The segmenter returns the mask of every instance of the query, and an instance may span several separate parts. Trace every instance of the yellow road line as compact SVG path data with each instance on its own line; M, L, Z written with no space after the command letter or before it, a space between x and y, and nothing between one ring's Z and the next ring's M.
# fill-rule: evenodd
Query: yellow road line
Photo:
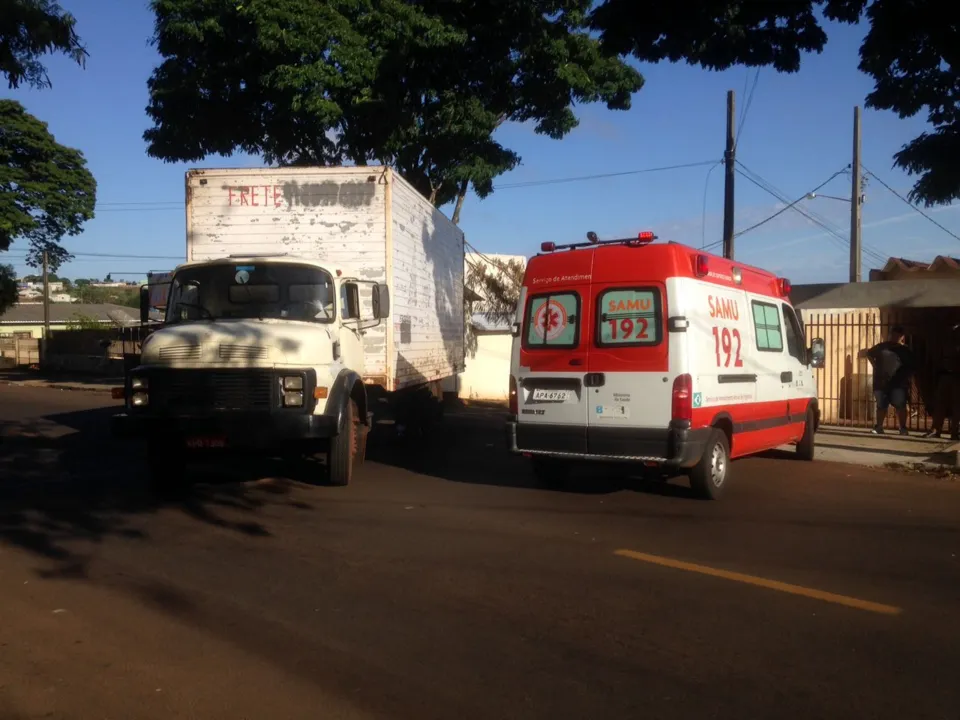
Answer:
M824 601L871 612L887 615L897 615L903 612L901 608L819 590L754 576L686 562L670 558L622 549L613 553L619 556L675 569L684 570L752 585L778 591Z

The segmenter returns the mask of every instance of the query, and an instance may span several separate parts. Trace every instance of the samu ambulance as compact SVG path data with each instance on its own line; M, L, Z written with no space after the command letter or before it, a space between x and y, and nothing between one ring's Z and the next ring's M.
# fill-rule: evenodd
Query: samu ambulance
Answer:
M527 266L513 327L508 444L512 452L531 457L536 474L547 484L559 483L575 461L633 463L665 472L688 473L693 490L703 498L718 499L725 487L731 459L795 443L800 459L812 460L819 415L814 367L822 367L824 348L821 338L806 347L802 324L789 299L790 282L762 270L674 243L656 243L653 232L641 232L636 238L600 241L591 231L588 242L561 246L546 242Z

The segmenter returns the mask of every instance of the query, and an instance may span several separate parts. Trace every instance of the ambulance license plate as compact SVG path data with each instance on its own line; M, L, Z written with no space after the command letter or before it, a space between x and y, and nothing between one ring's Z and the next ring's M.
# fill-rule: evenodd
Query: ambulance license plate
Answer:
M569 390L556 390L550 389L538 388L533 390L532 400L542 402L565 402L570 399L573 393Z

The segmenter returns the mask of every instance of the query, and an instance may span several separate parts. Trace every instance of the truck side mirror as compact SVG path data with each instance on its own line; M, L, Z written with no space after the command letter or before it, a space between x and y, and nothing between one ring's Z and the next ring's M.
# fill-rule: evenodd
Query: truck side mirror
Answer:
M388 318L390 313L390 298L389 287L385 284L376 284L374 287L372 301L374 319L378 320Z
M149 288L146 284L140 287L139 303L140 313L140 320L141 324L145 324L149 321L150 303L150 297Z
M809 353L809 364L814 368L823 368L825 363L825 344L823 338L817 338L812 341L812 344Z

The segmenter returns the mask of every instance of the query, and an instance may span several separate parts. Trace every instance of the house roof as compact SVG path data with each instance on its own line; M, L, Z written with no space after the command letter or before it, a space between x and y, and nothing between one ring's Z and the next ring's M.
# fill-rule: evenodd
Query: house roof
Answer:
M903 258L897 258L891 257L880 272L890 272L894 270L900 270L909 272L924 271L926 270L935 271L943 269L960 270L960 259L948 256L936 256L932 262L919 261Z
M879 281L839 284L801 285L792 287L791 299L795 306L805 310L828 309L895 308L911 308L960 307L960 278L954 279L920 279Z
M138 317L138 313L136 309L113 304L69 303L50 303L50 323L64 323L75 321L79 315L106 323L114 322L111 314L115 316L120 315L134 319ZM42 324L44 318L43 303L22 303L13 306L0 316L0 325L17 324Z

